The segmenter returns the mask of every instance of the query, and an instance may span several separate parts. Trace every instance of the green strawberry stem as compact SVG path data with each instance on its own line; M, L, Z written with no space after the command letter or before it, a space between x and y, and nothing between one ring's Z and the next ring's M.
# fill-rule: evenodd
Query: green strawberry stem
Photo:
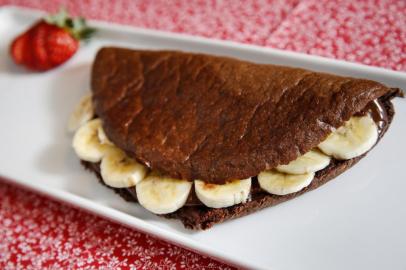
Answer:
M55 14L51 14L43 18L49 24L55 25L68 31L75 39L80 40L87 40L91 38L96 31L96 29L88 26L85 19L83 17L79 17L71 18L68 13L64 8L61 8L59 12Z

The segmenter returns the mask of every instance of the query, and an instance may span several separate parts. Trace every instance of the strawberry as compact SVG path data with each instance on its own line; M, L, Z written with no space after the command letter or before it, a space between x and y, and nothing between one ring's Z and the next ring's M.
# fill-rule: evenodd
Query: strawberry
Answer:
M43 71L51 69L65 62L75 54L79 47L80 40L86 40L94 33L95 29L87 27L85 20L82 17L71 19L66 12L63 10L55 15L48 16L30 27L26 32L15 38L10 47L10 52L13 59L16 64L22 65L32 70Z

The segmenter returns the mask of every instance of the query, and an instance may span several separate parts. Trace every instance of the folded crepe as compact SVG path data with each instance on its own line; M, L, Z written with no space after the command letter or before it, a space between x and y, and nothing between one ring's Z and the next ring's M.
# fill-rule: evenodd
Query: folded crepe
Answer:
M117 48L102 48L97 54L93 66L91 82L91 94L80 102L70 122L71 129L78 128L74 136L73 146L83 165L95 173L103 183L110 187L127 200L136 201L153 213L181 220L187 228L204 229L229 219L239 217L293 198L325 183L343 172L361 159L385 133L395 113L390 99L403 94L400 90L387 87L374 81L344 77L296 68L259 64L223 57L174 51L146 51Z

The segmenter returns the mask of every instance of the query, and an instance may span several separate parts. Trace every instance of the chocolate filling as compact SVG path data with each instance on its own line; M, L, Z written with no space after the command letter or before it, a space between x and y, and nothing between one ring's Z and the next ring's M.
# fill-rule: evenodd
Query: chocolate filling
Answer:
M366 107L360 112L354 115L359 116L363 116L369 113L377 125L379 134L381 134L381 133L383 129L388 123L388 116L385 109L384 105L383 105L381 100L377 99L368 103Z

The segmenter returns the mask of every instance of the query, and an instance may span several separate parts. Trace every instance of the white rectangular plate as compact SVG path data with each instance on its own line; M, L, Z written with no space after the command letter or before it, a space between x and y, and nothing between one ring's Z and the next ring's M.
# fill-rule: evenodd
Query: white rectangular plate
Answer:
M63 67L44 73L27 72L13 64L8 55L8 47L14 35L22 31L42 14L36 12L9 7L0 9L0 128L0 174L14 182L126 225L152 234L183 246L240 266L263 269L406 269L406 210L406 160L406 108L404 100L397 99L395 103L397 114L387 134L375 149L355 167L324 186L286 203L216 226L211 230L200 232L185 230L179 222L156 217L134 203L127 203L108 189L99 184L93 176L83 170L71 148L71 135L66 132L66 123L71 110L82 95L89 90L90 67L96 51L104 45L110 45L149 49L174 49L232 56L257 62L281 64L340 74L373 79L394 87L406 88L406 75L402 73L301 54L227 42L128 27L97 22L92 23L100 29L97 37L87 44Z

